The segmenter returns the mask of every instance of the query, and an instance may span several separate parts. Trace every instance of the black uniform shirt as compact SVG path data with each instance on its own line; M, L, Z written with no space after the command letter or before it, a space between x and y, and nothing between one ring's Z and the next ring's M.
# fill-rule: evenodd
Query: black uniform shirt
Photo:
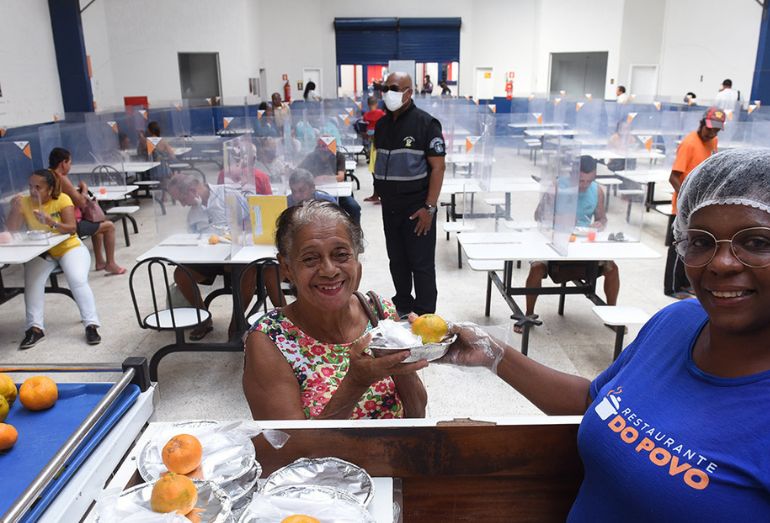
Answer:
M412 100L410 106L394 121L390 111L376 123L375 130L376 159L374 169L375 187L384 204L397 195L402 196L411 196L410 200L422 198L423 202L427 194L430 170L427 158L431 156L445 156L445 146L440 122L428 113L416 107Z

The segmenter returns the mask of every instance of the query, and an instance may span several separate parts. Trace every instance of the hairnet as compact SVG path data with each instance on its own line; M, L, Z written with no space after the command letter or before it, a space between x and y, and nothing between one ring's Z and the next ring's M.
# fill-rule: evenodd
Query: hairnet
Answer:
M743 205L763 210L770 213L770 149L734 149L716 154L705 160L687 176L680 190L677 202L678 210L673 228L675 241L682 239L689 226L691 216L700 209L712 205Z

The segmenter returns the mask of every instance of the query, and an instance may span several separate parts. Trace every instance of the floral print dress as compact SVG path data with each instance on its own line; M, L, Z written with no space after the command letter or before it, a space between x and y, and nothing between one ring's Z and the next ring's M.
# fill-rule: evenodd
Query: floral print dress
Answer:
M250 332L262 332L269 337L291 365L300 387L302 405L307 418L313 418L320 415L349 370L349 344L336 344L320 342L309 336L284 315L281 309L274 309L263 316L251 327ZM395 384L391 376L371 385L354 408L351 419L383 419L404 417L403 405L396 391ZM390 302L379 298L387 319L398 319L394 306ZM371 331L372 325L368 322L365 332ZM371 355L371 350L367 348L364 353Z

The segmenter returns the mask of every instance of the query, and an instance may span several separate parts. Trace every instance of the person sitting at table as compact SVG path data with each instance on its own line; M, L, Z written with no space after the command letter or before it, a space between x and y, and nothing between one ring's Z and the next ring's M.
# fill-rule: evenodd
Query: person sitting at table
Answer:
M586 227L601 230L606 226L607 220L604 207L604 194L602 189L596 182L596 161L592 156L584 155L580 157L580 167L576 227ZM616 264L612 260L598 261L598 276L604 276L604 289L607 305L616 305L620 287L619 270ZM526 288L537 289L542 288L542 280L550 275L558 279L558 272L567 268L563 262L532 261L526 283ZM527 294L525 316L533 316L537 298L536 294ZM543 205L542 200L536 211L535 218L539 220ZM523 326L515 324L513 328L516 333L523 333ZM576 262L569 262L570 270L574 270ZM587 265L595 262L586 262Z
M291 110L288 102L283 104L280 94L278 92L274 92L271 96L271 101L272 115L279 135L282 135L285 131L285 125L291 123Z
M175 160L176 156L173 148L169 145L167 141L162 139L155 146L152 154L149 153L147 145L147 138L161 138L161 128L157 121L150 121L147 127L146 134L140 131L137 147L137 155L144 158L152 159L153 161L170 160Z
M109 220L104 220L100 222L92 222L82 218L82 210L86 208L91 194L86 183L81 180L76 188L68 176L72 163L70 151L57 147L49 153L49 168L58 179L62 192L70 197L75 207L77 226L77 235L82 238L90 236L92 240L95 260L95 271L105 270L108 275L123 275L127 269L118 265L115 260L115 227L113 222Z
M336 204L336 199L328 193L316 190L315 179L312 173L300 167L293 170L289 178L289 186L291 191L287 198L287 202L289 207L299 204L312 199L328 201Z
M688 175L680 190L673 236L697 298L669 304L650 319L616 361L592 381L547 367L486 334L475 324L450 325L450 332L459 335L442 362L489 368L548 415L582 415L577 443L584 470L583 480L567 521L762 521L770 514L770 468L766 465L768 420L764 407L770 399L770 150L735 149L710 156Z
M229 231L230 227L226 196L236 194L244 220L248 215L248 209L244 196L238 191L230 189L223 185L210 185L191 175L177 173L168 182L168 193L182 205L190 208L187 218L187 225L189 232L207 235L224 235ZM189 270L197 284L212 285L218 275L224 276L226 269L222 264L188 264L184 266ZM182 270L177 268L174 273L174 280L185 299L194 307L205 308L199 291ZM193 341L199 341L213 330L213 322L211 318L190 331L189 338ZM253 297L255 285L255 275L242 278L240 292L243 297ZM235 325L233 317L229 329L229 334L233 332Z
M276 243L281 269L296 290L296 301L267 313L252 327L245 340L243 389L254 419L339 419L424 417L427 398L425 389L416 372L428 365L425 360L404 364L408 350L381 357L372 357L367 334L379 317L398 320L392 303L370 292L370 299L356 292L361 276L361 265L357 257L363 250L363 231L336 203L312 200L289 208L282 213L277 222Z
M217 184L222 185L226 183L237 185L255 194L264 195L272 195L272 190L268 174L254 166L256 154L256 147L252 144L253 151L243 151L231 148L229 152L232 156L226 169L220 170L217 177ZM253 187L249 183L249 165L251 165L251 173L253 177Z
M268 137L279 137L279 132L275 123L273 113L273 108L265 102L262 102L258 107L258 111L261 111L261 116L257 119L257 123L255 132L256 136L263 138Z
M338 150L335 154L329 150L327 145L323 140L319 139L315 149L303 159L299 166L313 174L316 177L325 177L329 180L344 181L345 175L345 155ZM339 204L353 219L356 223L360 223L361 209L360 205L351 194L350 196L342 196L338 198Z
M44 339L44 326L45 290L46 282L53 270L60 267L64 274L73 297L79 309L81 320L85 328L86 341L90 345L100 344L101 338L97 330L100 325L93 293L88 283L88 275L90 268L90 253L77 237L76 230L75 209L71 198L62 192L58 179L50 169L36 170L29 178L29 196L18 195L13 198L11 210L6 225L10 231L20 231L24 225L30 230L69 235L66 240L24 264L24 291L26 314L25 334L19 346L20 351L31 348Z

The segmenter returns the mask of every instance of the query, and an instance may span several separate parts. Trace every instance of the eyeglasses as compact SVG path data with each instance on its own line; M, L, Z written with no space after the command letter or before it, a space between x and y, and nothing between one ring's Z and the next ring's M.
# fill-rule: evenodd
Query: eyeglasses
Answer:
M397 92L403 92L407 89L409 89L409 87L402 89L399 86L395 85L385 85L380 88L384 92L392 91Z
M696 229L687 229L686 238L676 242L675 246L678 254L686 266L697 268L707 266L716 255L720 243L729 243L733 256L744 265L751 268L762 268L770 266L770 227L753 227L736 232L730 240L717 240L714 235L707 231Z

